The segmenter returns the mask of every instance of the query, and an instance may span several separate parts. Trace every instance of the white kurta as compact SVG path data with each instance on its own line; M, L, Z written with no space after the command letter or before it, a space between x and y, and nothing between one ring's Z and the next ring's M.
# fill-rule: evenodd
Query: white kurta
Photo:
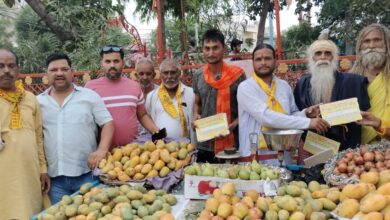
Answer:
M239 139L240 145L239 149L241 156L248 156L251 154L250 145L249 134L254 133L261 134L261 126L265 126L269 128L282 129L308 129L311 120L305 116L304 111L300 112L295 103L293 93L291 88L287 82L276 77L272 79L277 81L276 82L277 87L275 93L276 98L282 106L286 114L276 112L269 109L266 103L268 97L253 78L248 79L239 85L237 94L239 115Z
M182 137L182 129L180 119L179 117L173 118L164 110L160 101L158 94L159 89L155 89L147 95L145 106L147 111L151 117L158 127L162 128L166 128L167 132L167 137L175 139L176 138ZM193 89L181 83L182 106L185 119L187 123L187 128L189 136L188 137L193 144L195 140L195 135L191 127L192 117L192 112L195 96ZM172 99L177 110L178 108L176 99Z

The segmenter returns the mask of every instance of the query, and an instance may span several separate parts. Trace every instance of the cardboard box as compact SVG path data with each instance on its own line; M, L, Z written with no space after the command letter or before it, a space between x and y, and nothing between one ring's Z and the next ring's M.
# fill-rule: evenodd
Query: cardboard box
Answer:
M252 180L230 179L217 177L195 176L188 175L186 174L184 178L184 197L187 199L205 199L209 198L212 193L214 189L218 188L227 182L231 182L235 183L236 187L237 195L242 196L244 192L254 189L261 194L265 195L269 195L275 194L280 182L279 180Z

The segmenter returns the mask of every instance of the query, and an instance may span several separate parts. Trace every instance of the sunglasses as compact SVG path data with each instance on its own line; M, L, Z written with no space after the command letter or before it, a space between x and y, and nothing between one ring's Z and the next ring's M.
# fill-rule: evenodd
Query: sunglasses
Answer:
M106 46L102 48L101 51L102 52L119 52L123 49L121 47L111 46Z

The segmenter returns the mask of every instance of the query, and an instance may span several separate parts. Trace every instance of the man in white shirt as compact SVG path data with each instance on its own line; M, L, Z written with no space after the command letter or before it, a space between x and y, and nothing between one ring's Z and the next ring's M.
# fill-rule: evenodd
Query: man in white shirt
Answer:
M261 129L314 129L320 132L324 132L330 124L320 118L309 119L305 116L311 116L315 117L319 115L319 109L317 105L306 109L300 112L295 104L292 90L287 82L278 78L273 75L276 66L275 51L273 47L267 44L260 44L253 50L253 62L254 72L253 77L248 79L239 85L237 94L239 114L239 136L240 146L239 151L242 156L247 156L251 155L249 134L254 133L258 134L260 138L259 144L261 148L266 147L264 140L262 140ZM265 151L260 153L266 153Z
M51 178L52 186L49 192L50 198L53 204L61 200L62 196L71 194L78 190L80 186L86 182L90 182L94 180L91 172L106 155L110 147L114 130L112 118L103 101L97 93L89 89L80 87L72 83L73 79L70 60L66 54L56 53L49 56L46 61L47 69L46 73L51 87L37 97L41 107L42 115L44 138L44 145L48 166L48 173ZM97 144L98 130L98 125L101 129L100 138L100 142Z
M162 82L159 88L149 93L145 102L146 109L157 126L161 128L166 128L167 132L167 137L175 139L182 137L190 138L193 141L194 136L191 127L192 109L195 97L193 89L180 82L180 71L175 60L171 59L165 59L160 66L160 77Z

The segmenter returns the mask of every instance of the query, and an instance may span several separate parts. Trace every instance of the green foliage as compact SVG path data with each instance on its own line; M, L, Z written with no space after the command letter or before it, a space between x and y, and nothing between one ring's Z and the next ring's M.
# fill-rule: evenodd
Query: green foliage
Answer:
M13 24L13 21L9 19L0 17L0 30L4 30L0 32L0 48L14 49L13 48L12 38L14 35L14 30L11 28Z
M247 38L244 40L246 45L248 45L248 47L252 47L254 44L255 40L252 38Z
M358 33L363 27L373 23L380 23L386 26L390 26L390 1L376 0L347 0L343 1L335 0L313 0L314 4L321 6L321 10L319 14L318 21L321 27L330 29L331 35L340 41L343 45L347 42L354 43Z
M319 36L320 32L320 27L311 27L307 22L303 22L298 25L294 25L287 30L282 33L282 45L283 51L285 55L285 58L290 59L295 59L304 57L307 47Z
M120 10L123 6L111 6L111 1L84 1L68 0L66 5L64 1L52 0L47 2L47 8L49 15L53 17L62 27L71 31L75 37L74 40L69 40L62 43L53 32L45 25L41 19L30 7L26 7L21 10L15 24L17 46L16 51L20 57L22 66L21 67L21 72L42 72L45 68L44 61L49 54L58 51L66 52L72 60L73 68L79 70L96 70L99 66L99 50L103 45L110 44L127 45L131 43L130 36L122 31L121 27L109 27L107 21L110 16L115 16L115 11Z

